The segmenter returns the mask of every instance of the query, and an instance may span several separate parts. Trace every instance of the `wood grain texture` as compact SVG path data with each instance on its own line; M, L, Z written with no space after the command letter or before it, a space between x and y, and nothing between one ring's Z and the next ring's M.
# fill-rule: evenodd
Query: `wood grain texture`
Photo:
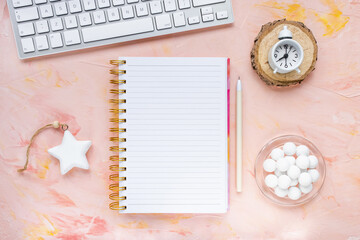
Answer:
M315 68L317 57L318 49L316 40L311 31L303 23L295 21L287 21L286 19L282 19L264 24L254 41L254 45L251 52L251 63L253 68L264 82L269 85L282 86L296 85L301 83ZM279 41L278 36L279 32L283 29L284 26L288 26L288 29L293 33L293 39L297 41L303 48L304 54L304 59L299 68L301 72L299 73L294 71L284 74L274 74L273 71L268 62L268 55L269 51L274 44Z

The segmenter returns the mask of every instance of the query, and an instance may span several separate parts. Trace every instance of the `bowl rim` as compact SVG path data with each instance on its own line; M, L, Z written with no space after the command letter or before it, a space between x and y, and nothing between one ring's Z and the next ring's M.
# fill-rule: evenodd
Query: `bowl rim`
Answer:
M258 187L262 194L263 195L273 203L274 203L280 206L287 207L293 207L303 205L309 202L315 198L320 192L325 182L326 176L326 163L321 152L319 150L310 140L302 136L296 135L289 134L285 135L281 135L274 138L273 138L264 145L261 149L257 155L254 166L254 171L255 181ZM322 179L322 181L316 193L315 193L310 197L309 198L302 201L291 203L286 203L272 199L268 194L264 192L257 179L257 173L256 168L257 164L259 161L260 155L269 145L278 140L284 138L298 138L304 140L309 143L310 143L312 147L316 150L319 155L324 166L324 175Z

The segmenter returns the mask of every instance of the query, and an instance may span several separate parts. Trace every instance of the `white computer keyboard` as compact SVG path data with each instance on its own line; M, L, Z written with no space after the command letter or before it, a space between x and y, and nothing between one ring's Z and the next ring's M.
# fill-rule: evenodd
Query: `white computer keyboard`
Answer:
M139 39L215 26L233 22L233 16L231 0L7 0L19 55L22 59L69 51Z

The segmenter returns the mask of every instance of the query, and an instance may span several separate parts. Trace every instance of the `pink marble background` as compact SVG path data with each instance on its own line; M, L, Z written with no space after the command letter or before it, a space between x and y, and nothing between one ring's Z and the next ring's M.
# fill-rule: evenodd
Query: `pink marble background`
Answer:
M0 226L0 238L4 240L77 239L139 239L144 240L172 239L217 239L360 239L360 46L360 0L272 1L260 1L233 0L235 23L226 27L140 41L130 44L122 44L24 61L18 60L7 7L5 0L0 0ZM230 210L227 214L142 214L121 215L108 209L108 119L109 59L115 59L120 55L130 56L209 57L231 57ZM276 206L262 196L255 184L253 166L257 153L268 140L281 134L297 134L312 140L325 156L328 174L323 190L313 201L301 207L287 208ZM302 85L295 88L279 90L271 89L262 82L251 68L249 54L255 37L263 24L283 17L304 22L312 30L318 41L319 55L316 69ZM92 140L93 144L87 155L91 170L74 169L65 176L60 175L59 162L47 153L47 149L61 143L62 131L47 130L38 137L32 150L29 170L22 175L16 172L24 163L26 147L34 131L38 128L55 120L69 123L72 132L78 140ZM244 193L235 193L235 85L239 74L244 82Z

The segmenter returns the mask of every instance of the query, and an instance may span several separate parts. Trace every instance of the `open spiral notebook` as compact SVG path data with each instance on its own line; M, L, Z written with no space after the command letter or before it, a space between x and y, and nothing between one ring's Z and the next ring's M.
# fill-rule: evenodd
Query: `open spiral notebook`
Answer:
M165 58L121 57L116 60L110 62L117 67L109 71L117 77L110 82L116 87L110 91L115 97L110 100L111 104L110 110L115 116L109 120L115 124L110 130L113 135L109 138L114 144L110 149L112 153L110 159L112 163L109 169L116 172L109 177L113 182L110 186L111 209L117 210L121 213L219 213L226 212L228 207L228 118L229 90L228 86L229 64L229 58Z

